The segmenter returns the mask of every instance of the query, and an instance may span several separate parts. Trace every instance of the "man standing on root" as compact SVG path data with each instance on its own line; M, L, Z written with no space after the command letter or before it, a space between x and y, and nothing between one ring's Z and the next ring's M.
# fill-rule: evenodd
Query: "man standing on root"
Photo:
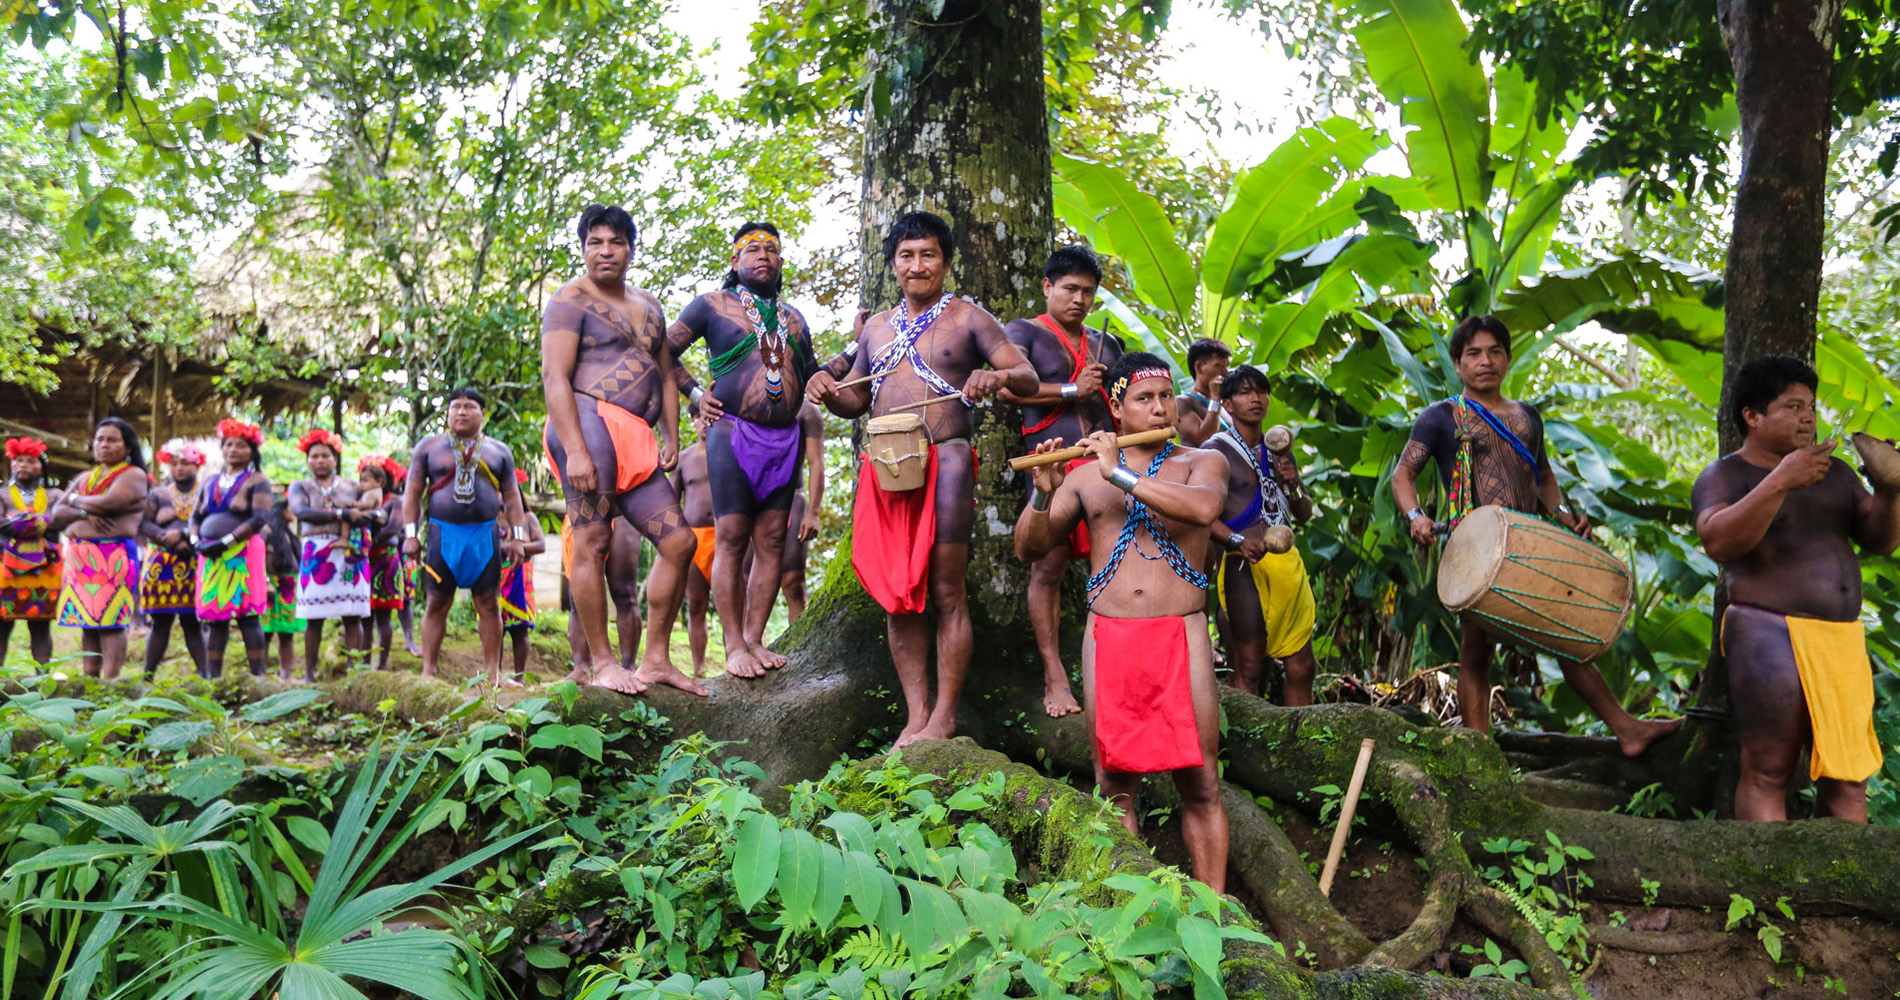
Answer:
M712 422L704 439L714 520L713 603L723 629L727 673L747 679L784 665L786 658L765 648L763 634L778 593L788 514L796 489L802 454L800 416L805 380L814 366L809 330L800 312L779 298L782 282L781 246L776 228L768 222L747 222L736 231L730 270L721 289L695 298L668 331L668 350L677 358L702 337L709 353L710 389L702 389L684 366L675 370L679 386ZM751 554L750 579L743 568Z
M1581 537L1589 533L1588 519L1564 503L1547 456L1541 416L1533 405L1504 398L1499 391L1511 362L1510 333L1494 316L1468 317L1455 327L1448 345L1463 387L1460 397L1430 405L1418 418L1392 477L1393 496L1408 522L1411 538L1421 546L1435 545L1434 519L1420 507L1415 478L1428 460L1434 463L1449 498L1448 521L1454 523L1472 508L1493 504L1532 515L1550 514ZM1683 720L1649 721L1635 719L1624 708L1593 663L1560 662L1566 682L1608 725L1626 756L1640 755L1654 742L1678 728ZM1495 644L1475 616L1462 616L1458 695L1464 725L1488 733L1491 690L1489 672Z
M615 633L620 645L620 664L630 674L639 656L643 624L640 607L642 536L623 520L610 520L609 551L605 566L606 588L615 616ZM587 684L592 673L593 658L577 612L570 612L567 633L572 653L572 669L565 679ZM562 574L569 580L571 599L572 529L564 518L562 529Z
M95 467L74 482L49 514L51 527L64 532L63 573L59 625L80 629L85 675L116 680L126 656L126 632L136 608L140 558L137 536L150 484L137 434L127 421L109 416L98 423L91 443Z
M64 493L43 484L43 458L48 446L42 441L30 438L9 438L5 446L12 480L0 495L0 660L4 658L15 622L26 622L30 653L41 665L50 662L53 650L51 627L57 614L62 580L59 537L50 526L49 513Z
M1100 285L1101 267L1087 247L1069 246L1057 250L1047 261L1042 286L1049 310L1034 319L1016 319L1005 328L1010 340L1026 355L1041 379L1036 393L1022 398L1006 391L999 398L1023 407L1023 432L1028 448L1054 438L1077 442L1098 431L1115 431L1103 376L1124 352L1122 342L1105 331L1091 331L1084 325ZM1083 711L1074 697L1059 646L1060 588L1070 560L1089 558L1088 531L1079 523L1073 536L1031 565L1027 598L1031 620L1045 672L1045 710L1051 718ZM1096 460L1086 456L1069 463L1069 470Z
M632 220L622 208L590 205L581 214L578 227L586 273L563 286L549 302L543 320L543 386L548 417L543 436L551 468L562 486L571 530L570 591L592 661L589 683L633 695L658 682L704 696L707 691L677 669L670 660L669 640L696 545L670 481L655 470L670 470L677 463L678 401L662 308L654 295L626 284L636 234ZM610 546L610 520L618 515L655 544L659 557L648 582L647 648L637 671L629 671L614 658L608 634L603 570Z
M1222 523L1214 525L1212 535L1219 557L1215 587L1226 616L1233 686L1252 695L1263 696L1264 658L1280 659L1284 667L1284 705L1312 705L1315 664L1311 641L1316 605L1303 560L1296 548L1273 552L1267 542L1269 528L1285 527L1289 539L1293 523L1309 520L1313 509L1290 453L1269 451L1264 442L1263 423L1271 401L1266 376L1249 364L1230 371L1219 387L1231 429L1218 431L1206 446L1221 451L1228 462L1229 474Z
M272 516L274 497L271 484L260 468L261 429L234 419L224 419L217 425L223 466L219 473L202 484L191 518L195 550L198 554L196 611L205 632L205 678L221 678L231 623L237 622L252 676L265 675L265 638L258 619L269 607L271 592L267 568L265 532ZM282 664L288 681L288 662Z
M484 663L491 686L513 685L503 674L501 664L501 626L496 598L503 560L519 562L525 533L524 514L512 453L505 444L483 434L485 398L477 389L466 387L451 391L446 402L448 432L427 437L415 445L403 502L404 554L413 559L424 553L417 529L427 517L427 552L422 563L426 604L423 628L422 676L435 677L447 618L457 590L467 589L476 610Z
M807 400L800 410L800 422L805 459L807 482L805 489L795 494L788 515L785 551L780 563L780 590L786 597L788 626L800 616L807 602L806 571L809 544L819 534L825 481L823 415L816 407Z
M298 520L303 538L299 576L297 617L305 622L304 644L305 682L315 682L325 620L341 618L347 662L352 665L368 661L367 621L370 611L369 552L374 523L380 522L380 511L361 510L358 481L339 475L341 440L335 433L320 428L311 430L297 444L304 453L311 478L291 484L288 493L290 513Z
M883 252L898 277L902 298L896 307L869 318L858 337L849 375L874 377L871 383L840 390L829 370L813 375L807 395L841 417L884 416L901 410L921 414L928 442L924 487L907 492L886 492L879 484L869 455L862 461L853 518L853 567L869 594L886 610L889 645L907 702L908 720L895 745L951 737L974 640L964 581L974 520L975 459L970 440L974 424L971 407L1004 387L1021 397L1033 395L1039 383L1034 369L991 314L972 302L944 292L955 244L948 223L927 211L897 217L884 239ZM934 644L937 664L937 690L933 703L927 666ZM927 592L937 614L935 641L925 614ZM911 404L960 396L960 400L905 410Z
M1101 791L1116 806L1127 829L1139 833L1134 799L1142 774L1171 771L1183 804L1182 825L1195 876L1218 892L1224 890L1229 828L1221 801L1218 767L1219 703L1205 613L1207 577L1199 571L1227 490L1228 468L1219 451L1182 448L1167 440L1118 450L1114 431L1102 430L1080 441L1094 461L1066 476L1058 465L1039 466L1032 472L1033 492L1014 529L1017 557L1032 562L1063 543L1079 524L1090 533L1089 611L1083 642L1084 695L1094 735L1096 780ZM1172 373L1159 357L1137 351L1123 356L1108 374L1112 414L1125 435L1175 425ZM1045 454L1064 445L1053 437L1032 450Z
M203 636L196 612L196 554L191 545L190 523L197 497L198 475L205 456L195 445L181 444L173 448L161 448L156 457L159 464L168 467L171 482L149 489L139 535L151 543L140 587L140 604L152 622L144 657L144 676L154 678L166 653L175 621L196 671L201 677L205 668Z
M503 630L510 644L513 679L518 683L523 681L531 649L530 636L536 622L533 557L546 551L545 535L536 517L529 513L524 518L526 533L522 548L523 559L502 566L498 598L498 604ZM517 468L514 472L518 487L526 484L527 470Z
M1727 569L1730 602L1717 630L1731 676L1735 721L1741 743L1741 772L1734 800L1735 819L1784 821L1789 784L1804 744L1811 744L1810 778L1816 782L1816 814L1866 823L1866 779L1879 770L1883 755L1873 726L1874 692L1861 615L1862 575L1854 549L1889 556L1900 542L1900 476L1875 467L1868 470L1879 486L1871 495L1847 464L1831 456L1834 441L1814 442L1816 372L1802 360L1773 354L1747 362L1736 375L1728 417L1744 435L1743 447L1709 465L1694 484L1692 500L1698 534L1708 555Z

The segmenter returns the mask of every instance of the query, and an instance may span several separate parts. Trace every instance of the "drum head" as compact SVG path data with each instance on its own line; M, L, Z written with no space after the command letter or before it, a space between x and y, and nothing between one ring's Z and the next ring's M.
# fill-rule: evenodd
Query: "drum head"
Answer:
M1455 612L1466 610L1487 593L1496 577L1505 555L1508 521L1503 507L1484 506L1472 510L1463 517L1446 542L1440 563L1436 584L1440 601L1446 609Z
M922 416L915 413L897 413L871 418L867 424L867 431L874 434L891 433L904 433L921 428L924 423Z

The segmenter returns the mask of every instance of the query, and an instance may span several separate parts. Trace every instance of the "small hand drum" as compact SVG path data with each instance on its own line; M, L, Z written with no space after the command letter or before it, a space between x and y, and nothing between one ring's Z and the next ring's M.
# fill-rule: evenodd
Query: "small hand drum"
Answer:
M922 416L914 413L897 413L873 418L867 422L867 455L872 463L880 488L887 492L906 492L920 488L925 484L929 443Z
M1632 608L1633 584L1629 570L1617 557L1560 526L1499 506L1483 506L1468 512L1449 536L1439 568L1436 590L1446 609L1475 616L1487 631L1502 640L1527 646L1569 662L1589 662L1609 648L1625 628Z
M1863 432L1854 432L1852 443L1862 459L1868 478L1877 489L1888 492L1900 491L1900 451L1886 441Z

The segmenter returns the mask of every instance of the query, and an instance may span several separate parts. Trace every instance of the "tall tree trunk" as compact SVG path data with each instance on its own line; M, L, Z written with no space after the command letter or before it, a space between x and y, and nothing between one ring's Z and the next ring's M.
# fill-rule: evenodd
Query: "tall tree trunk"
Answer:
M1039 275L1053 238L1051 167L1043 73L1042 20L1040 0L873 0L872 92L866 117L861 215L862 303L875 311L895 304L899 289L881 253L882 235L896 216L910 210L931 210L951 222L957 243L951 287L1005 320L1039 311ZM1028 575L1015 565L1008 531L1024 498L1004 459L1020 450L1020 413L996 402L978 410L975 444L981 465L977 494L978 515L969 573L971 602L979 623L1027 625L1023 595ZM988 635L978 648L991 653Z
M1726 275L1723 411L1727 411L1734 374L1749 360L1772 352L1813 359L1826 217L1824 197L1832 123L1831 86L1836 34L1845 0L1718 0L1719 17L1736 78L1736 96L1741 125L1742 161ZM1724 453L1740 446L1740 434L1723 421L1720 444Z
M1741 127L1742 162L1725 281L1726 288L1723 391L1718 418L1720 449L1725 454L1741 446L1742 435L1728 418L1735 377L1744 363L1766 354L1785 354L1813 361L1826 218L1825 191L1833 116L1831 86L1836 34L1845 0L1718 0L1718 14L1734 72ZM1718 643L1710 652L1690 726L1684 731L1690 746L1674 792L1687 803L1711 801L1727 816L1735 779L1732 735L1726 722L1732 701L1727 665ZM1726 576L1718 580L1713 608L1718 623L1728 604Z

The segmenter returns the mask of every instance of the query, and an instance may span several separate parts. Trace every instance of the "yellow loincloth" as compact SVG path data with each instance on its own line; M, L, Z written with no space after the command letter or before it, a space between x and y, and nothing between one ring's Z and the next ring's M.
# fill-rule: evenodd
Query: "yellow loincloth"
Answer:
M1265 654L1281 660L1299 651L1310 641L1316 618L1316 603L1303 562L1296 549L1283 553L1267 553L1249 567L1263 614L1266 633ZM1223 610L1227 611L1225 560L1242 558L1236 553L1228 553L1223 556L1222 570L1217 576L1219 597Z
M1847 781L1863 781L1878 771L1884 758L1873 726L1874 690L1863 625L1859 621L1837 622L1787 616L1785 620L1813 729L1810 779L1825 777Z

